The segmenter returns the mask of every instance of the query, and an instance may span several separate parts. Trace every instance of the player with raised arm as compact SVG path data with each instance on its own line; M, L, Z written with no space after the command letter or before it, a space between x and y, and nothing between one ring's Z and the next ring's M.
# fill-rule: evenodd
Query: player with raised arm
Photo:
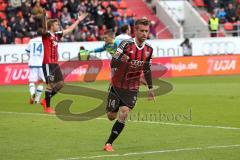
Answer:
M79 23L87 17L86 13L79 15L78 19L68 28L64 30L60 30L59 22L58 19L51 19L47 20L46 16L46 12L44 9L42 18L43 32L42 37L44 49L43 68L44 75L46 80L47 86L45 93L45 99L42 100L41 103L44 108L45 113L55 113L55 112L50 106L50 102L52 97L63 87L64 83L64 81L62 73L60 67L58 63L58 42L62 36L64 36L70 33L77 27Z
M122 131L125 125L125 121L127 120L128 114L134 107L137 100L137 95L139 90L140 82L140 75L143 73L147 83L149 90L149 99L154 101L154 95L152 83L151 68L150 70L153 49L150 45L145 42L148 36L149 32L150 24L147 19L138 19L135 23L135 38L127 40L123 40L119 46L116 52L111 61L111 67L114 71L114 74L111 79L111 85L109 91L107 107L106 108L108 119L112 121L117 118L117 113L119 113L118 119L113 126L109 137L105 144L104 151L113 151L112 144Z
M29 78L29 82L30 100L30 104L37 103L39 103L43 88L42 82L45 82L45 80L42 68L43 54L44 54L43 47L42 39L41 35L41 31L39 30L37 34L34 38L30 40L26 49L29 55L29 59L28 63L29 71L30 69L28 80ZM37 90L36 91L36 87L35 87L38 82Z

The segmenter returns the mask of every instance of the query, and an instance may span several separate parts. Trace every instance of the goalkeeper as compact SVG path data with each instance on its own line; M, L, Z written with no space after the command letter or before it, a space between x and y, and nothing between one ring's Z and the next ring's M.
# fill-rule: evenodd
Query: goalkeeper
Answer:
M113 53L114 55L117 49L117 45L114 40L115 36L114 37L114 32L113 32L109 30L108 30L106 31L105 32L103 38L105 42L105 43L102 47L98 48L88 51L89 50L84 50L84 48L80 49L79 53L79 57L82 57L78 59L82 60L89 60L89 54L95 52L95 53L100 52L106 51L113 56Z

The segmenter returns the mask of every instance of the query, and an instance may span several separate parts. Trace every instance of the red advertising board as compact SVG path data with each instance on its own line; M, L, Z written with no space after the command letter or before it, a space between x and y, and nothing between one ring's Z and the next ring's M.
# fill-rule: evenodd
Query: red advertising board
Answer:
M212 56L190 57L183 57L161 58L154 58L152 67L153 77L176 77L195 76L218 75L223 75L240 74L240 55L229 55L227 56ZM105 80L109 80L110 76L110 60L105 60L97 61L85 61L63 62L61 64L61 69L64 74L66 82L77 81L86 81ZM28 80L29 70L27 64L0 64L0 85L24 84L28 84Z

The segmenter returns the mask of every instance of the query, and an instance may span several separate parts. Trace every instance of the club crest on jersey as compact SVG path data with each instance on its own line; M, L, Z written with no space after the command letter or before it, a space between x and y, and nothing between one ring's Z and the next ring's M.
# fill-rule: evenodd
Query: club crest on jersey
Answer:
M54 46L57 46L58 44L58 42L54 40L53 43Z
M150 56L150 52L146 51L145 53L147 58L148 57Z

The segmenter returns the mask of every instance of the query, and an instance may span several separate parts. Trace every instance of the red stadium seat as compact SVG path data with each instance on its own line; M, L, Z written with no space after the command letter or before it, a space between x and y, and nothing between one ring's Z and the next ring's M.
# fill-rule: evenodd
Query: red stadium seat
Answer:
M57 2L57 6L56 6L58 10L61 10L63 6L63 3L61 2Z
M43 5L47 3L47 0L40 0L40 4Z
M131 9L127 9L126 12L127 16L130 17L134 15L133 11Z
M108 7L109 3L107 1L103 1L102 4L102 5L104 8Z
M118 9L117 11L119 14L119 16L123 16L125 13L126 12L122 9Z
M0 12L0 19L4 19L3 20L7 19L6 16L6 14L2 12Z
M7 6L7 4L5 3L0 3L0 11L5 11Z
M30 40L30 38L28 37L24 37L22 40L23 45L24 44L27 44Z
M112 5L118 9L119 7L119 3L116 1L112 1L112 3L111 1Z
M229 22L228 22L224 24L224 29L227 31L232 31L233 29L233 24Z
M128 8L127 7L127 5L126 1L121 1L119 5L119 8L124 9Z
M196 6L199 7L204 7L205 5L203 0L194 0Z
M15 44L22 44L22 42L21 38L15 38Z
M47 18L52 18L52 12L47 10L46 12Z
M17 14L18 17L23 17L22 11L19 11Z

